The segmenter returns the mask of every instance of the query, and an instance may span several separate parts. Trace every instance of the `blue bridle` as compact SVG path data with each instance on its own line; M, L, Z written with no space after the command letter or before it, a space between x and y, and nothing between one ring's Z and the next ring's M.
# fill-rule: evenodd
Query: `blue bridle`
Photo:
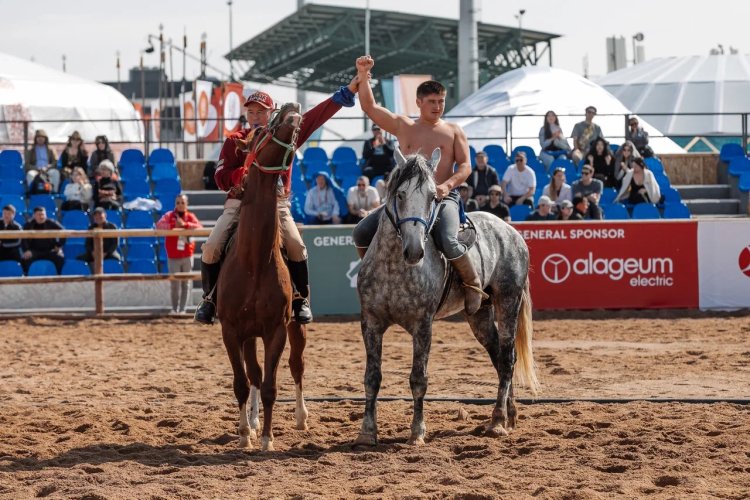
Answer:
M421 217L410 217L400 218L398 213L397 202L397 197L394 196L393 201L393 215L386 207L385 212L396 230L399 239L401 236L400 226L407 222L411 222L422 224L425 228L425 241L429 236L429 234L436 220L440 204L436 198L434 200L428 221Z

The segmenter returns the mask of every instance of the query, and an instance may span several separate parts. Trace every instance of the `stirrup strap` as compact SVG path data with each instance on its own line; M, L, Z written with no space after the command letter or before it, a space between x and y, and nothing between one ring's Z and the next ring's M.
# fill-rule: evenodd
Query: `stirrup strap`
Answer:
M465 283L461 283L463 287L468 288L478 293L479 293L483 300L489 299L490 296L486 293L480 288L474 285L469 284Z

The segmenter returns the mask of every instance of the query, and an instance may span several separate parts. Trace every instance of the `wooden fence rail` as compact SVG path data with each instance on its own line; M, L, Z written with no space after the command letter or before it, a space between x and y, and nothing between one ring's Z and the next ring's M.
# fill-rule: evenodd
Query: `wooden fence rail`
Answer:
M103 238L114 238L182 236L208 236L211 230L207 228L199 229L183 229L161 230L150 229L82 230L39 230L17 231L0 231L0 240L30 239L79 238L93 238L94 259L93 272L91 276L51 276L0 278L0 285L87 282L93 282L95 293L95 306L96 314L101 316L104 312L103 282L108 281L148 281L165 280L172 281L193 280L201 277L199 272L149 275L143 274L103 274Z

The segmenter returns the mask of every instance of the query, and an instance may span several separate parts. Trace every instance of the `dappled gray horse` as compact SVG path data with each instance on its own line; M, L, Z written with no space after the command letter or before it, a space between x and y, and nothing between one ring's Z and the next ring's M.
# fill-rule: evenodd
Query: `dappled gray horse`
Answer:
M397 324L407 330L413 338L413 357L410 384L415 403L409 444L424 444L423 402L427 387L427 365L431 345L433 320L448 316L464 310L464 291L459 279L450 274L450 267L427 233L439 214L439 204L435 200L434 166L438 165L441 153L436 148L430 161L418 154L406 158L396 149L397 167L391 174L377 232L362 262L357 285L361 303L361 327L367 355L365 376L366 406L362 428L356 444L375 445L377 441L376 402L381 382L381 358L383 334L390 325ZM538 384L532 354L531 302L528 281L529 256L527 246L518 232L496 216L483 212L473 212L469 216L477 229L477 242L469 251L485 291L491 296L476 313L466 317L474 335L488 352L499 378L497 399L490 421L481 429L489 436L505 435L516 424L516 410L513 392L514 365L518 354L518 380L528 384L535 393ZM448 286L447 295L443 296L444 285ZM453 277L446 285L447 276Z

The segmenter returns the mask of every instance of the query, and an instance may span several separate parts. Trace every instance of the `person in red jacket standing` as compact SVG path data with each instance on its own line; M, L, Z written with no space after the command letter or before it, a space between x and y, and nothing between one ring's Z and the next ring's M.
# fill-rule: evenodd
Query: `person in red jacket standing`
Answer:
M167 236L166 241L166 250L168 261L168 270L170 274L178 272L191 272L195 245L190 237L176 236ZM181 194L176 197L174 210L166 212L157 223L157 229L195 229L203 227L195 215L188 211L188 199L186 195ZM171 297L172 313L185 313L187 301L191 293L191 281L187 280L171 281Z
M217 221L208 239L202 247L201 267L204 297L195 314L195 321L205 324L213 324L216 311L215 289L219 274L221 253L229 235L229 230L239 208L242 189L242 179L246 171L244 166L245 154L238 148L237 141L250 141L255 131L267 125L275 105L270 95L261 91L250 94L245 103L248 128L228 137L222 148L214 177L219 188L227 192L227 199L224 206L224 211ZM287 263L295 292L292 303L294 320L301 324L310 323L313 318L309 303L309 288L307 251L289 208L292 168L280 174L278 207L282 245L286 249ZM354 106L354 95L357 91L359 79L355 76L348 86L343 86L330 97L304 114L296 142L297 148L301 145L343 106L350 107Z

